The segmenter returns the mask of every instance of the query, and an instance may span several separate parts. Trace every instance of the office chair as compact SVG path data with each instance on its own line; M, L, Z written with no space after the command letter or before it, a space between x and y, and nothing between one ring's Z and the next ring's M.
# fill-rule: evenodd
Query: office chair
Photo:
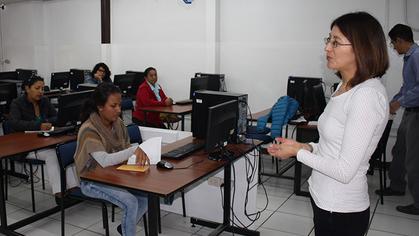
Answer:
M72 191L67 191L66 174L66 168L74 164L74 156L76 149L77 141L71 141L66 143L61 144L56 147L56 151L60 169L61 191L62 195L60 204L61 210L61 235L64 236L65 228L65 212L64 197L81 201L87 200L95 202L101 203L102 207L102 213L103 227L105 228L105 232L106 236L109 236L109 227L108 220L107 203L113 204L105 200L89 197L85 195L81 192L80 188L72 189ZM146 235L148 235L147 228L147 223L145 215L144 218L144 224ZM114 221L114 210L112 210L112 221Z
M34 183L34 179L33 177L34 173L33 169L33 165L40 165L41 167L41 173L42 189L45 190L44 166L45 162L45 161L37 159L32 159L26 158L27 154L26 152L25 154L21 154L14 156L9 159L10 161L10 165L14 167L14 161L20 162L25 165L26 164L30 165L29 166L31 190L32 210L34 212L36 212L35 204ZM4 120L2 124L3 131L4 135L12 133L12 130L8 120ZM8 175L6 170L5 175L5 198L7 201L8 189ZM4 159L6 160L6 169L8 165L8 159Z
M370 161L370 165L375 166L379 165L378 166L379 171L380 187L380 199L382 205L383 203L383 191L386 187L387 186L386 181L386 149L388 140L392 125L393 121L391 118L387 123L384 131L380 139L374 152L371 157Z

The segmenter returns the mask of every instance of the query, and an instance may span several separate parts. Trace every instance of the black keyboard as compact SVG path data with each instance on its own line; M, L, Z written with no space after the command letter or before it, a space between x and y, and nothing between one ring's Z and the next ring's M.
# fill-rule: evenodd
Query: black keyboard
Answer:
M68 133L74 132L76 128L76 126L72 125L70 126L56 127L55 126L53 131L48 132L51 136L67 134Z
M194 103L193 102L193 100L191 99L188 99L184 100L176 101L175 104L182 105L186 105Z
M193 152L203 148L206 145L202 142L197 142L199 143L189 143L183 146L179 147L178 148L163 154L162 153L162 157L173 159L180 159Z

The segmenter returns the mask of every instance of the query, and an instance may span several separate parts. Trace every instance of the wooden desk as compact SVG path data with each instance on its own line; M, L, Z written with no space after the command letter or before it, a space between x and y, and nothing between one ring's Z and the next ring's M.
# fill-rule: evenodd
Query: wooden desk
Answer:
M159 210L159 197L166 197L183 190L200 180L223 168L224 168L224 215L223 224L211 225L217 228L217 232L235 230L235 232L243 232L247 235L259 235L259 232L250 230L239 229L230 225L230 208L231 178L231 161L212 161L208 159L208 155L204 150L200 150L193 153L189 156L181 160L170 160L175 166L175 168L180 168L189 167L185 169L164 170L157 169L155 165L150 166L150 169L146 173L136 172L120 171L116 170L117 166L102 168L98 167L82 174L81 179L110 185L135 191L140 191L148 194L149 235L154 236L158 235L158 228L157 226ZM257 147L250 144L235 144L226 147L235 153L234 158L235 160ZM162 152L168 151L191 141L192 137L163 147ZM190 223L197 224L205 224L207 221L192 218ZM256 141L257 146L261 143Z
M4 173L2 160L9 157L17 154L24 153L54 146L61 143L76 139L75 135L68 136L68 135L50 137L46 138L44 137L38 137L37 134L26 134L22 132L20 133L16 133L0 136L0 216L1 220L0 233L7 235L22 235L14 231L15 230L50 215L60 211L60 207L58 206L36 214L32 216L19 221L10 225L7 225L7 217L4 194L4 186L3 177Z
M178 105L180 104L173 104L175 105L167 106L153 106L141 107L137 108L145 113L144 114L145 123L147 123L147 113L150 112L165 113L179 115L181 116L181 130L184 131L184 115L192 113L192 104Z

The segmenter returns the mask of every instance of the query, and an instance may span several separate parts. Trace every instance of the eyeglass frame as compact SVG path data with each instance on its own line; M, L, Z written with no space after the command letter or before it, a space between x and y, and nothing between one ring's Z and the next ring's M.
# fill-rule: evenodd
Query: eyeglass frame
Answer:
M339 41L333 40L332 40L330 36L329 37L325 37L324 40L324 42L326 46L330 43L331 44L333 48L338 48L340 46L351 46L353 45L349 43L347 44L337 42Z

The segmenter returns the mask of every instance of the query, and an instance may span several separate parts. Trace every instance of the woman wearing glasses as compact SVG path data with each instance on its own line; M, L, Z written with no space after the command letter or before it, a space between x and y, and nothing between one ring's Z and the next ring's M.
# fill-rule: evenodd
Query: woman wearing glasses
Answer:
M318 121L318 129L320 138L318 143L300 143L293 140L282 138L277 138L278 144L272 144L268 149L270 154L279 158L284 159L296 156L298 160L313 169L309 182L309 187L314 216L315 236L330 235L364 235L368 227L369 215L369 199L366 173L368 169L370 157L374 151L387 123L389 111L388 102L385 88L378 79L384 75L389 64L385 37L382 28L377 20L369 14L364 12L357 12L343 15L332 22L329 37L325 39L325 49L328 69L336 70L341 80L337 90L332 96L327 106Z
M111 72L109 68L105 63L101 62L97 64L96 64L93 69L91 75L92 76L86 76L84 83L95 84L99 84L103 82L107 82L112 83L112 81L110 77L111 76Z

